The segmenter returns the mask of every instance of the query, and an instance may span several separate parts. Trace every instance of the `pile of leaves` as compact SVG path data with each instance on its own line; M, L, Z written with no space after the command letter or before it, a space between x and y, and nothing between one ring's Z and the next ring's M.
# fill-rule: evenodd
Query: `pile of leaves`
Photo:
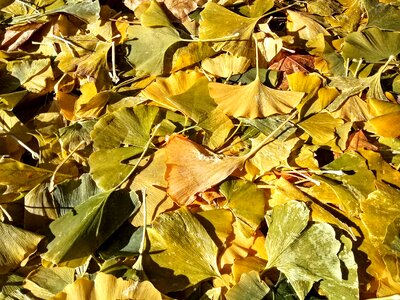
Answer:
M362 299L400 294L400 77L398 56L400 51L400 2L395 0L312 0L308 1L272 0L164 1L32 0L7 0L0 3L0 155L0 283L2 299Z

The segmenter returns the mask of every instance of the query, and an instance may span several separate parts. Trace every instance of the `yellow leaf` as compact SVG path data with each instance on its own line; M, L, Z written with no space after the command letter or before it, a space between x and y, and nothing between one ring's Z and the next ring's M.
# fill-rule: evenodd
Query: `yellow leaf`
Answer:
M368 121L367 125L368 125L367 129L381 136L386 137L396 138L396 137L400 136L400 111L396 111L396 112L389 113L372 119Z
M250 60L248 58L241 56L233 56L227 53L224 53L220 55L212 58L208 58L202 61L202 68L207 72L217 77L222 77L227 78L233 75L239 74L243 74L248 68L250 64Z
M230 85L219 83L209 83L210 96L215 100L219 108L225 112L228 115L236 117L246 117L250 118L265 117L275 114L286 114L299 104L304 94L300 92L284 91L273 89L266 86L257 78L257 79L247 85L242 86L238 85Z

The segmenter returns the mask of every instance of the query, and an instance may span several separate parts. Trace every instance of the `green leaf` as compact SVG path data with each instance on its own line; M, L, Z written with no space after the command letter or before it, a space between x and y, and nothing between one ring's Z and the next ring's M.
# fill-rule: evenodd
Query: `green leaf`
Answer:
M143 149L150 138L150 132L153 125L156 120L159 109L157 107L145 106L138 106L132 109L124 107L105 115L99 119L91 133L95 149L109 149L124 146L132 146Z
M23 261L29 257L37 251L37 247L39 243L44 237L40 235L21 229L12 225L6 224L0 222L0 242L2 246L0 249L0 274L6 274L11 270L15 269L19 267Z
M342 54L345 59L362 59L369 63L378 63L388 59L391 55L396 56L400 53L400 32L393 32L380 30L379 28L373 27L359 32L352 32L346 36L342 50Z
M49 268L39 267L30 273L27 277L24 282L24 288L28 290L35 296L41 299L49 299L55 296L59 292L63 290L67 285L73 283L74 281L75 270L72 268L63 267L59 267Z
M58 204L60 216L63 216L73 208L87 200L89 198L95 195L100 193L101 191L88 173L86 173L81 175L80 179L75 179L67 180L57 185L52 193L52 199Z
M265 244L268 254L269 259L266 269L276 267L287 276L288 280L292 285L300 299L304 299L311 288L314 282L321 280L342 280L342 275L340 261L337 255L340 249L340 242L335 239L335 233L332 227L326 223L322 223L314 224L307 228L309 216L309 210L303 202L291 201L283 205L275 206L270 217L266 216L269 228Z
M266 283L260 279L259 273L255 271L251 271L251 272L243 274L240 279L240 281L225 294L227 300L239 300L243 299L250 300L256 300L263 299L270 291L270 289Z
M400 11L397 6L390 3L384 3L374 0L363 0L364 7L367 11L368 19L368 27L376 27L382 30L400 31L400 24L398 21L400 17Z
M119 184L131 171L135 165L133 158L137 155L143 152L143 148L131 147L123 147L120 148L100 150L92 153L89 157L90 172L94 180L98 186L105 190L113 188Z
M49 244L46 253L42 254L42 258L55 264L61 264L75 267L80 265L113 233L139 208L139 200L134 192L128 193L121 190L119 191L109 191L103 192L91 197L81 204L77 206L71 211L56 220L50 224L50 228L55 237Z
M185 208L181 208L172 212L161 214L153 223L153 227L148 229L148 234L150 242L150 250L149 255L146 255L144 262L144 271L154 285L162 292L179 291L196 284L204 280L220 276L217 264L217 255L218 249L215 244L199 221Z
M164 73L168 67L167 65L171 63L172 59L166 52L173 45L181 41L178 32L174 29L170 27L157 27L153 28L135 25L128 28L128 32L129 40L125 44L129 47L128 50L127 58L130 63L134 65L137 76L144 75L160 75Z
M256 184L242 180L225 181L220 187L220 192L225 196L228 201L225 207L230 209L236 217L242 220L254 230L257 229L263 219L266 205L266 198L263 190L257 188Z

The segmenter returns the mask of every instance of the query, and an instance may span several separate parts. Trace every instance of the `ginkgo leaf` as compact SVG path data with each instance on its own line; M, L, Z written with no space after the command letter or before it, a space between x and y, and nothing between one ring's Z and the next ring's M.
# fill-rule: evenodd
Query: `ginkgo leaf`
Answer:
M120 147L120 145L127 145L137 147L143 149L150 138L150 132L153 124L156 120L159 108L140 105L132 109L124 107L103 116L95 125L91 135L96 149L108 149Z
M23 261L28 258L37 251L38 243L45 237L34 233L21 229L12 225L0 222L0 241L2 245L0 252L0 274L5 274L14 269L24 264Z
M199 36L200 40L225 39L229 41L223 42L218 42L214 45L216 50L220 50L222 49L234 55L242 56L246 56L246 54L252 41L251 36L258 21L259 21L260 17L252 18L243 17L213 2L207 2L204 9L200 15L201 17L199 31Z
M357 30L361 20L362 20L364 12L363 1L357 1L355 2L351 0L340 0L335 2L335 4L339 3L343 6L339 8L339 12L333 15L329 15L325 18L334 29L336 33L337 31L341 35L345 35L352 32ZM326 6L326 2L321 2L321 6Z
M168 77L159 77L152 83L144 89L142 91L143 96L154 101L161 106L170 109L177 110L176 106L172 101L171 103L170 97L176 95L181 94L188 90L192 86L200 79L205 76L201 73L196 71L188 70L186 71L179 71L172 74Z
M128 193L123 191L116 191L110 190L91 197L81 204L77 206L71 211L56 220L50 224L50 228L55 237L47 247L48 251L42 255L42 258L55 264L61 264L75 267L80 265L115 231L139 208L139 201L135 192ZM115 209L119 210L118 214L115 213ZM70 229L65 232L65 228Z
M50 179L54 172L46 169L38 168L34 167L9 158L2 158L0 161L0 185L8 185L8 192L19 191L25 191L30 189L34 187L38 184ZM57 182L74 177L71 175L57 173L55 178Z
M120 147L122 148L107 149L96 151L89 156L90 173L98 186L105 190L113 188L119 184L131 171L134 167L134 163L127 163L137 155L143 152L143 148L131 147Z
M208 58L203 60L201 65L204 70L213 75L219 77L223 77L227 78L233 75L239 74L243 74L248 68L250 64L250 60L246 57L240 56L234 56L227 53L222 54L212 58Z
M314 115L299 123L298 125L311 136L313 140L313 144L320 145L324 145L330 141L334 140L336 136L335 133L337 127L343 124L343 120L334 118L328 113L319 113Z
M308 41L312 39L317 35L321 33L324 35L329 35L329 32L322 26L317 22L311 18L308 14L301 12L291 10L287 10L288 16L288 21L287 25L289 32L297 34L300 38Z
M179 48L173 55L172 68L171 72L175 72L184 68L192 65L212 56L216 54L216 52L211 46L211 42L204 42L196 41L188 44L187 46Z
M185 208L181 208L177 211L162 214L153 222L153 226L147 230L149 236L150 244L150 250L149 254L145 256L144 265L144 269L151 282L159 289L163 292L178 291L207 279L221 276L220 275L217 264L217 256L218 248L200 222Z
M165 14L162 9L156 1L150 1L149 7L140 15L140 21L143 26L150 27L172 27L172 26L168 18Z
M382 30L400 31L400 25L397 21L400 16L400 11L397 6L393 5L389 3L383 3L379 1L373 0L363 0L363 5L364 5L368 15L368 27L377 27Z
M274 1L272 0L256 0L250 5L244 6L240 8L240 12L245 15L249 17L259 17L263 15L268 11L274 7Z
M67 285L73 283L74 279L74 274L75 272L73 268L64 267L60 267L48 268L40 267L32 272L28 275L24 282L24 288L28 290L35 296L41 299L49 299L54 296L58 293L62 291Z
M227 157L221 158L214 154L209 152L203 147L180 135L172 135L166 147L166 163L167 167L165 177L168 183L168 193L174 201L181 205L187 205L193 202L197 193L204 191L225 179L235 170L243 165L245 159L238 157Z
M379 28L371 27L359 32L355 32L351 33L346 36L342 50L342 54L344 58L352 60L353 59L362 59L369 63L377 63L389 59L390 56L397 56L400 52L400 33L380 30Z
M158 150L148 158L144 159L144 161L146 168L136 175L133 179L130 185L131 190L139 190L144 188L146 192L146 211L143 205L139 210L131 222L134 225L138 227L143 225L143 214L146 212L148 225L160 214L173 208L175 204L167 195L166 191L167 187L167 182L164 177L166 166L165 162L166 158L165 148L163 148Z
M148 297L150 299L161 300L162 298L161 294L154 287L150 281L141 281L125 280L121 278L118 278L110 274L100 272L96 274L96 278L92 281L84 277L78 279L70 285L66 286L64 290L56 295L53 299L61 300L74 299L119 299L123 300L134 299L144 299Z
M400 111L396 112L389 113L381 116L379 116L374 118L368 121L369 128L372 132L376 133L381 136L386 137L390 137L395 138L400 136Z
M230 209L236 217L241 219L249 225L253 230L257 229L263 219L266 205L266 199L263 191L257 188L256 184L246 181L239 180L235 181L227 181L220 185L220 190L229 202L224 206Z
M128 32L129 40L125 44L130 48L127 57L128 61L134 66L138 75L160 75L164 73L167 61L172 60L172 58L167 57L166 53L169 48L175 44L181 41L178 33L174 28L168 27L155 27L155 28L133 25L128 28Z
M260 279L259 273L255 271L251 271L251 272L243 274L238 284L231 288L225 295L227 300L231 300L250 299L248 300L263 299L270 291L270 289L266 283Z
M294 107L299 104L304 94L300 92L285 91L273 89L265 86L258 78L249 84L243 86L237 85L230 85L219 83L209 83L209 89L211 97L215 100L219 108L225 112L228 115L236 117L246 117L250 118L265 117L275 114L286 114L292 111Z
M339 259L337 255L340 249L340 242L336 240L334 231L332 227L326 223L322 223L314 224L307 228L309 216L309 210L303 202L291 201L288 203L274 207L271 217L267 217L269 228L265 245L268 252L268 262L266 269L276 267L285 274L295 290L297 295L300 299L304 299L313 285L313 283L322 279L342 281L342 273Z

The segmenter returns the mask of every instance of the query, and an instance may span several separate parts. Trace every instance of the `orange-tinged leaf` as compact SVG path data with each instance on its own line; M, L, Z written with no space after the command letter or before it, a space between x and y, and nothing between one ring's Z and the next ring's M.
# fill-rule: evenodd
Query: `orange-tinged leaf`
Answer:
M209 83L210 96L215 100L219 108L221 109L228 115L236 117L246 117L250 118L265 117L275 114L286 114L292 111L292 109L298 105L305 93L299 92L285 91L273 89L266 86L258 79L257 79L247 85L242 86L238 85L228 85L220 83Z
M180 135L172 135L166 147L166 163L167 167L165 177L168 183L168 193L174 201L181 205L189 205L195 200L194 196L198 193L204 191L220 182L232 174L232 172L243 165L245 157L225 157L221 158L205 149L205 148Z

